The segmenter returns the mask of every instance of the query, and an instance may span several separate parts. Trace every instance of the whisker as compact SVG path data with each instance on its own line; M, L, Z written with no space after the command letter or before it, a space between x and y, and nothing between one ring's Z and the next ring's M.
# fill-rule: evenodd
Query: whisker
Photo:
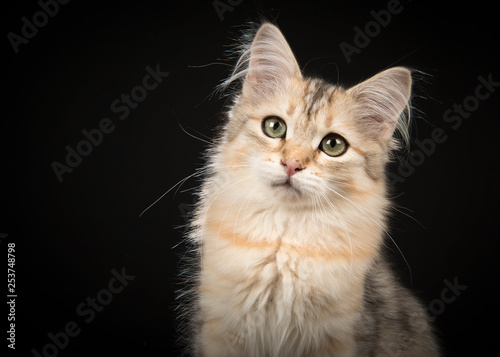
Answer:
M234 182L230 181L220 187L213 193L210 195L212 196L208 202L207 206L205 210L207 212L213 203L220 195L226 191L231 187L242 182L248 178L244 177L239 179Z
M213 140L214 139L209 136L204 134L197 130L193 128L189 128L194 131L198 134L205 137L205 138L209 140Z
M236 234L236 228L238 225L239 216L243 207L249 202L249 200L257 190L258 188L258 187L256 188L250 192L240 206L240 207L236 216L236 220L233 231L233 240L235 240Z
M170 188L157 199L139 214L139 218L140 217L147 211L152 207L158 202L173 189L178 186L180 187L185 182L190 178L200 173L198 172L192 173L194 174L189 175L178 182Z
M413 285L412 270L408 262L408 261L402 251L387 230L378 222L374 219L368 216L365 217L369 219L379 226L379 227L391 240L398 250L402 257L405 262L405 263L408 268L410 275L410 281ZM329 187L326 188L328 189L342 198L347 202L356 207L362 211L364 211L364 208L358 204L346 197L342 195L335 190Z
M425 226L419 221L415 218L399 209L395 207L393 207L394 210L402 214L411 219L418 224L423 228L425 229ZM398 206L402 208L404 208L404 207L397 205L394 204L394 206ZM412 212L411 209L410 211Z
M188 65L188 68L202 68L215 65L221 65L229 67L231 67L231 65L226 63L220 62L212 62L214 63L210 63L202 65Z
M211 205L218 199L218 197L226 191L233 186L242 182L246 179L246 178L247 177L239 179L234 182L229 181L227 184L223 185L216 190L211 196L213 196L209 201L206 208L205 209L205 215L204 220L206 217L206 215L209 210ZM224 219L228 211L232 205L229 205L221 221L217 235L217 252L218 250L218 240Z
M344 180L342 180L335 178L330 178L332 177L328 178L328 182L331 183L340 185L345 186L352 187L354 188L359 189L359 186L352 184L349 183Z
M174 111L172 109L172 112L179 126L184 133L194 138L210 145L212 145L212 142L206 140L198 137L190 133L186 130L184 128L181 124L176 115Z
M403 258L409 270L410 274L410 284L413 285L412 269L411 268L405 256L402 251L397 244L390 234L386 231L384 230L387 235L391 240L396 247L399 252Z
M200 175L205 171L209 170L208 166L202 168L198 168L196 172L182 179L170 188L151 204L139 214L139 217L143 217L141 216L152 207L173 189L178 186L176 193L177 193L180 187L190 178L196 175ZM222 165L220 166L227 167L250 167L253 165L247 164L249 165L241 164L239 165ZM183 190L178 192L184 193L188 191L195 190L199 188L197 187L194 187ZM194 137L194 136L187 132L185 132L189 135ZM184 130L180 124L179 122L179 126Z
M223 167L252 167L252 165L248 164L239 164L235 165L223 165Z
M190 188L185 189L178 191L181 193L185 193L189 191L193 191L198 189L198 187L192 187Z
M352 240L344 220L342 218L339 211L338 211L330 200L325 194L321 193L321 194L326 201L332 209L339 219L339 221L348 237L350 247L351 267L351 271L352 273L353 265L353 249Z

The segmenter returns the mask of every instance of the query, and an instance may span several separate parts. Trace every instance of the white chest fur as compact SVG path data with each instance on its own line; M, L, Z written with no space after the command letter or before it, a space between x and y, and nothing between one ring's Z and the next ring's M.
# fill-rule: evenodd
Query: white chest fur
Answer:
M200 302L204 319L218 321L225 332L224 342L236 352L241 348L249 356L265 355L280 356L300 356L322 343L321 339L349 340L353 326L357 321L360 304L363 270L359 265L354 269L349 261L336 261L334 257L306 249L302 249L285 242L249 244L235 234L232 240L220 235L204 241Z

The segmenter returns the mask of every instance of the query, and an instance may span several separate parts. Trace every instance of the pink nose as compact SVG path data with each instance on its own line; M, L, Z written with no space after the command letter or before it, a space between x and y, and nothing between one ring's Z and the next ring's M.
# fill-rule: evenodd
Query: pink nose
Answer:
M293 175L299 171L303 170L304 168L300 161L295 159L282 159L281 161L281 165L283 165L288 176L289 177L293 176Z

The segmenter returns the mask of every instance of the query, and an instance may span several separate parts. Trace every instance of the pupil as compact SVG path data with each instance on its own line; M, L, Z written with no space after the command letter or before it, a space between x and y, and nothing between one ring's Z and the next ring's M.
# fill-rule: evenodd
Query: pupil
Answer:
M280 124L279 122L275 122L272 126L275 131L279 129L280 125Z

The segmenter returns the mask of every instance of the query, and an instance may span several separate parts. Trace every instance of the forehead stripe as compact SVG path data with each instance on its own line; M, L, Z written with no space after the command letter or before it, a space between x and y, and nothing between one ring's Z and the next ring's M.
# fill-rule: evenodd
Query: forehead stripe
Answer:
M318 80L314 89L314 93L311 95L309 92L304 99L309 102L307 108L307 116L308 120L311 120L313 115L317 112L325 100L329 103L333 88L330 84Z

